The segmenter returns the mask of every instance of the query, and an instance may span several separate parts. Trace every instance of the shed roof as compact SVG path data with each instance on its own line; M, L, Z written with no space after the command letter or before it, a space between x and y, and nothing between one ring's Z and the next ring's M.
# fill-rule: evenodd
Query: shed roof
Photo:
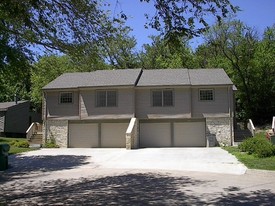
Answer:
M44 87L42 88L45 89L60 89L88 87L92 87L115 86L135 86L141 72L141 69L120 69L118 70L99 70L92 72L88 72L66 73L60 76L54 80Z
M9 108L17 105L22 103L29 102L27 101L23 100L25 101L18 101L17 104L13 101L14 102L1 102L0 105L0 111L7 111L8 109Z

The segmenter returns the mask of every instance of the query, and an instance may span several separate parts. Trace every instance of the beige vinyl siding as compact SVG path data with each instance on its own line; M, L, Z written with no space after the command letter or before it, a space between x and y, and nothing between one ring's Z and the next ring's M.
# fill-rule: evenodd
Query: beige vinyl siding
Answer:
M154 89L146 88L140 88L136 90L136 117L139 118L143 119L150 118L164 118L168 116L169 117L187 118L191 116L190 111L190 89L188 88L162 88L165 89L172 89L174 93L174 106L160 107L153 107L152 104L151 94Z
M60 103L59 98L61 92L64 92L62 91L50 91L46 93L47 97L47 101L46 103L47 109L47 117L50 118L56 118L65 117L69 119L73 117L76 118L80 117L79 116L79 100L78 96L79 96L77 91L63 91L66 92L73 92L73 103Z
M134 89L129 89L131 88L125 89L116 89L117 93L117 106L113 107L97 107L96 104L96 90L81 90L80 93L80 109L81 113L80 115L82 119L96 118L98 116L102 116L106 115L106 119L109 115L110 118L113 115L122 115L120 116L126 115L129 119L129 117L134 116Z
M231 99L227 99L229 98L228 91L228 87L208 87L210 88L204 87L198 87L196 88L192 88L192 116L195 117L201 117L210 115L211 116L228 116L229 114L229 101L233 101ZM212 101L200 101L199 96L199 90L201 89L213 89L214 95L214 100Z

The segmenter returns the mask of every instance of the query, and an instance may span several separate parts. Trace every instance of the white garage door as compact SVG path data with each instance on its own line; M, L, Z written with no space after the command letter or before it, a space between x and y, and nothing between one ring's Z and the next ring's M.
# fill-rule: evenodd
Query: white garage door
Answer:
M174 146L183 147L202 147L206 146L205 129L205 122L186 122L182 123L174 123Z
M141 123L140 126L140 147L171 147L171 124L169 123Z
M128 123L102 123L101 126L101 147L123 148L127 147L126 146L126 132L128 125Z
M98 124L92 123L89 123L85 124L70 124L69 127L69 147L76 148L84 148L99 147L98 128Z

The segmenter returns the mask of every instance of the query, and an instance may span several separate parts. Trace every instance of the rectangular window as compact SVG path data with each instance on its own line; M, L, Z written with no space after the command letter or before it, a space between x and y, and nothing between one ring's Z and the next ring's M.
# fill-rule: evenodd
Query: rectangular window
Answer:
M61 104L66 103L73 103L73 93L71 92L63 92L61 93L60 94L60 100L59 101Z
M154 90L156 91L152 91L152 106L157 107L173 106L173 90Z
M153 91L152 93L153 99L152 103L153 101L153 106L156 107L161 107L162 105L162 91Z
M202 101L213 101L214 99L214 90L212 89L200 89L199 92L199 100Z
M96 91L96 106L99 107L115 107L117 104L117 92L112 90L108 91Z

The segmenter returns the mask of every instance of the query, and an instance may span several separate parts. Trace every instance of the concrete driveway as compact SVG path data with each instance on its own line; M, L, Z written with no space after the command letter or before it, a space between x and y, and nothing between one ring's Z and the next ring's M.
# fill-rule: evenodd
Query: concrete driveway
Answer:
M0 173L0 205L128 205L215 205L244 206L275 205L275 171L247 170L245 174L241 175L246 169L242 164L238 163L236 159L220 148L163 148L159 149L143 149L128 151L124 149L43 149L22 154L9 156L10 169Z
M26 153L20 156L21 158L25 157L44 156L58 156L62 157L79 156L85 157L85 164L79 166L75 169L95 168L102 169L134 169L163 170L194 171L203 172L208 172L240 175L245 173L247 168L242 164L232 155L220 148L150 148L133 150L119 149L79 149L65 149L59 148L61 149L43 149ZM73 160L69 158L60 162L59 164L62 168L62 164L68 164ZM47 163L52 165L52 162Z

